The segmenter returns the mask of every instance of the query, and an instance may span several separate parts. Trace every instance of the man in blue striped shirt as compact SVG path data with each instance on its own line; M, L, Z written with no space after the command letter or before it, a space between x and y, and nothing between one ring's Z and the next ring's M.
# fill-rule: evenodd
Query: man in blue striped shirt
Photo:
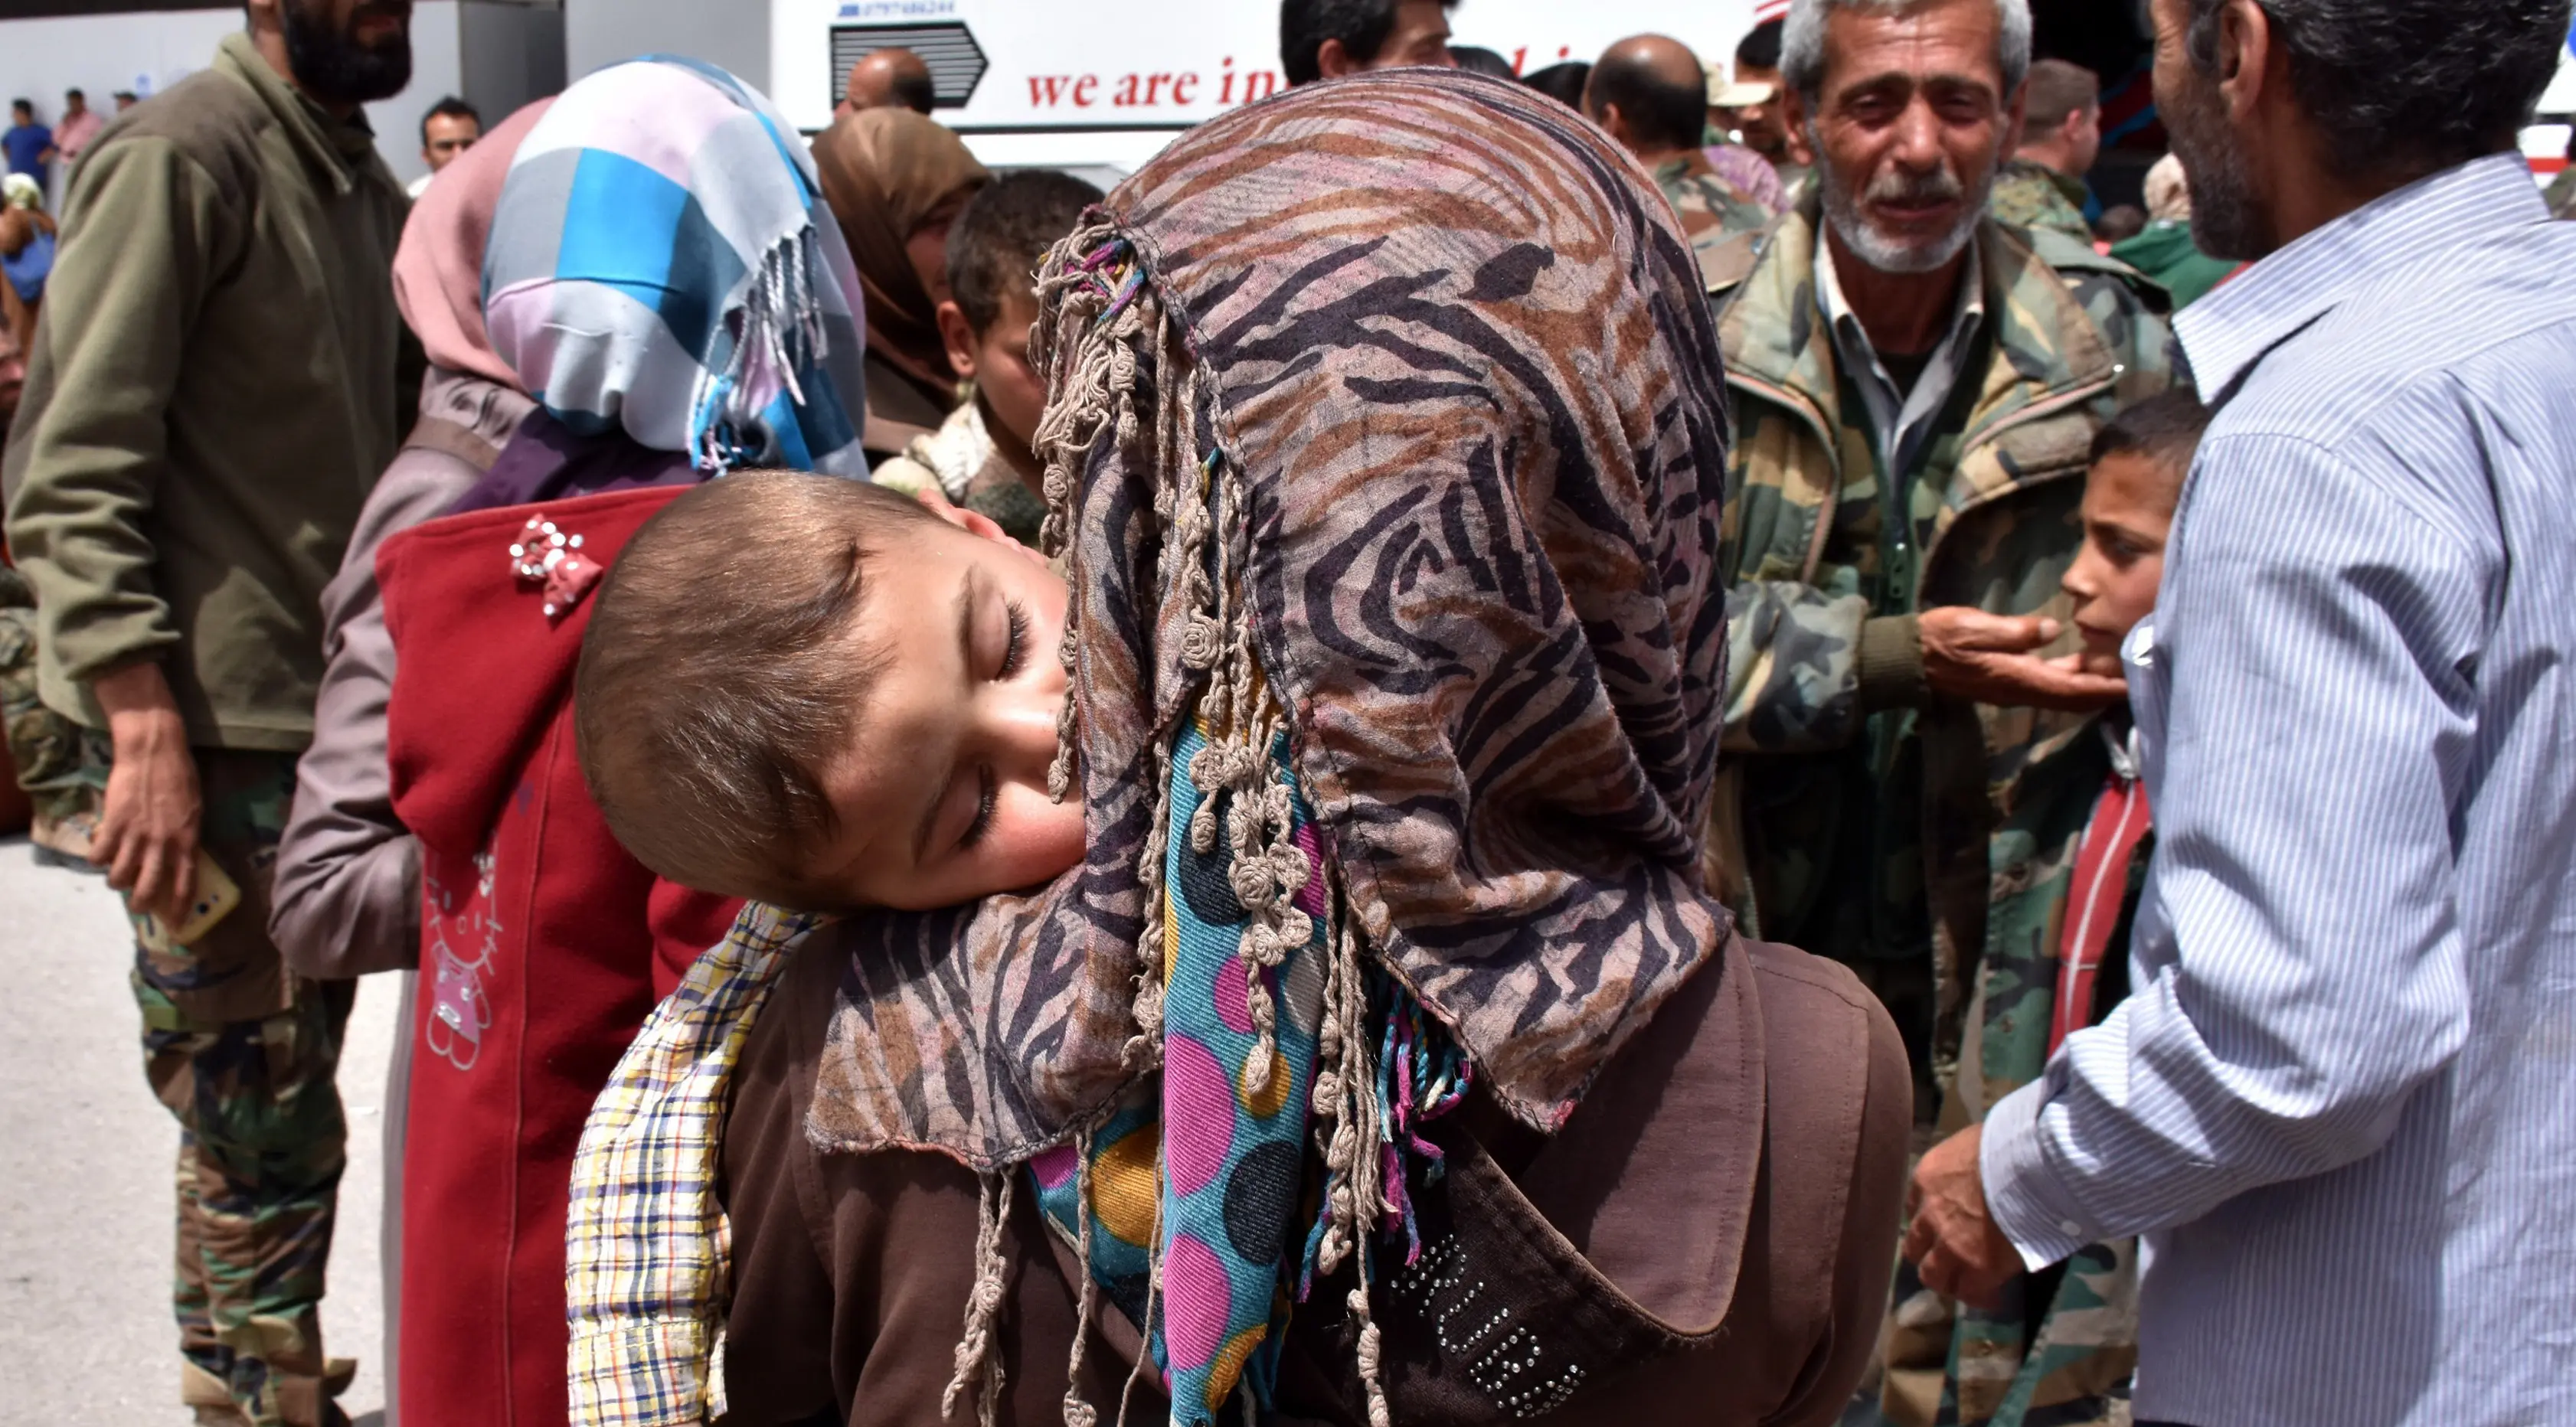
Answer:
M2569 37L2569 0L2154 0L2157 99L2190 177L2200 246L2260 264L2177 320L2178 335L2216 418L2182 497L2157 613L2123 650L2161 842L2132 945L2134 991L2100 1027L2072 1036L2045 1074L1922 1161L1907 1248L1931 1286L1977 1301L2010 1274L2125 1233L2145 1235L2136 1417L2189 1424L2576 1424L2576 226L2554 223L2514 145Z

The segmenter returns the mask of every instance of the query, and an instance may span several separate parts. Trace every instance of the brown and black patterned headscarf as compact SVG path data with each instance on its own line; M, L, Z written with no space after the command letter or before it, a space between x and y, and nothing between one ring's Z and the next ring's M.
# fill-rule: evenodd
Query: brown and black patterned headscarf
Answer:
M1052 400L1038 440L1073 591L1068 772L1087 809L1088 860L1044 892L931 914L873 914L831 927L849 967L808 1130L823 1149L934 1146L984 1169L1017 1162L1079 1130L1157 1061L1160 861L1175 733L1213 698L1254 724L1253 701L1282 720L1319 834L1337 954L1385 968L1448 1029L1499 1102L1532 1127L1561 1125L1602 1063L1715 951L1730 925L1698 869L1720 727L1725 592L1714 580L1727 443L1717 339L1690 253L1647 175L1579 116L1514 85L1454 73L1415 70L1303 88L1196 129L1118 189L1043 270L1039 350ZM1190 770L1201 786L1254 788L1253 757Z

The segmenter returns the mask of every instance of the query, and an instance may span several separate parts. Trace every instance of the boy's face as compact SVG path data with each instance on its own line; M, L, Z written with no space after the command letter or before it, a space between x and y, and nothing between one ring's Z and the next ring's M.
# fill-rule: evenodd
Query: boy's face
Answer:
M1067 681L1059 656L1068 598L1065 582L980 514L940 509L945 524L886 543L870 555L853 656L876 660L882 668L852 725L850 746L821 776L839 823L838 835L801 869L806 885L833 889L852 905L922 911L1043 884L1080 862L1084 848L1083 811L1078 798L1055 804L1046 788Z
M2132 628L2154 610L2180 477L2147 453L2131 451L2109 455L2090 469L2081 509L2085 538L2075 562L2063 578L2063 588L2076 602L2074 621L2089 654L2114 656Z
M1037 313L1034 295L1017 288L1005 290L996 319L985 332L977 335L954 301L941 303L939 319L952 364L960 375L974 380L992 418L1005 429L997 434L1021 449L1027 449L1045 407L1045 385L1028 361L1027 344Z

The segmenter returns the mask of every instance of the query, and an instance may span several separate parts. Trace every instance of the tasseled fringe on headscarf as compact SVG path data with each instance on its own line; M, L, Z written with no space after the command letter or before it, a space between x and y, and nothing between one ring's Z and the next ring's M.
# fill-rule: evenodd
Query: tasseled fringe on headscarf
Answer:
M1237 952L1260 1045L1247 1072L1247 1088L1257 1095L1279 1071L1276 1008L1265 975L1313 937L1312 920L1293 903L1318 870L1293 840L1293 793L1272 752L1287 726L1262 679L1244 587L1250 564L1251 521L1245 481L1220 448L1201 449L1198 418L1210 397L1181 330L1115 225L1095 220L1056 247L1041 272L1041 318L1033 338L1053 400L1035 433L1049 512L1040 537L1045 554L1066 553L1080 481L1105 428L1134 462L1150 462L1163 541L1157 594L1182 596L1177 652L1185 669L1208 679L1197 710L1209 741L1185 771L1201 796L1187 832L1195 852L1212 852L1221 827L1231 851L1231 886L1250 916ZM1371 1427L1389 1427L1379 1332L1370 1312L1368 1242L1389 1202L1378 1172L1385 1114L1367 1026L1368 991L1359 941L1337 886L1328 899L1327 960L1317 1076L1311 1101L1327 1172L1327 1202L1315 1266L1328 1277L1348 1258L1356 1266L1347 1306L1359 1329L1357 1355ZM1138 866L1145 904L1128 1060L1141 1068L1161 1063L1166 948L1162 916L1175 728L1154 742L1153 823ZM1075 698L1067 695L1052 788L1059 800L1070 791L1079 731ZM1071 685L1079 689L1078 630L1069 618L1061 654ZM1152 1258L1144 1333L1150 1339L1161 1265L1158 1246ZM1088 1248L1088 1183L1079 1236ZM1151 403L1151 432L1139 407Z
M1158 1248L1148 1254L1148 1281L1143 1322L1140 1326L1140 1351L1123 1385L1113 1427L1124 1427L1134 1391L1145 1372L1150 1356L1150 1345L1160 1304L1161 1280L1163 1257Z
M1126 253L1112 226L1100 221L1077 231L1050 254L1040 285L1041 315L1033 336L1046 369L1041 373L1054 395L1031 442L1044 467L1041 492L1049 508L1040 533L1040 551L1051 558L1065 555L1071 525L1073 492L1103 426L1114 423L1118 442L1131 445L1136 435L1135 388L1139 362L1132 341L1144 331L1143 309L1134 301L1144 276L1131 261L1116 271L1124 290L1113 287L1100 275ZM1075 701L1069 693L1059 726L1059 749L1050 774L1050 791L1059 802L1070 792L1077 747ZM1078 674L1078 626L1068 617L1059 654L1069 675ZM1063 369L1058 333L1067 326L1085 329L1069 369Z
M1005 1292L1007 1265L1000 1246L1010 1213L1016 1172L1007 1168L984 1173L981 1177L975 1274L966 1309L962 1337L954 1352L955 1371L940 1400L943 1420L954 1415L960 1395L973 1383L976 1389L979 1427L996 1427L1005 1371L993 1338Z
M761 376L775 376L800 408L807 400L796 372L809 367L818 369L831 350L821 292L829 277L817 232L811 225L777 242L764 257L741 306L731 354L724 370L702 372L692 398L692 455L699 468L722 475L745 457L734 434L755 421L763 411L749 407L744 394L759 387Z
M1077 1287L1077 1319L1068 1364L1068 1382L1063 1402L1064 1427L1096 1427L1097 1413L1082 1395L1082 1377L1088 1341L1095 1318L1100 1289L1092 1273L1091 1231L1092 1153L1094 1143L1092 1133L1087 1129L1075 1139L1076 1165L1075 1233L1079 1280Z
M1436 1182L1446 1174L1445 1151L1421 1134L1421 1126L1450 1113L1463 1103L1472 1084L1472 1065L1455 1041L1437 1032L1418 1000L1390 991L1376 1065L1376 1092L1380 1111L1383 1201L1390 1220L1401 1228L1406 1266L1419 1262L1423 1247L1408 1178L1408 1162L1423 1164L1426 1182Z
M1383 1385L1380 1331L1373 1319L1368 1298L1370 1265L1367 1247L1384 1201L1375 1174L1383 1110L1376 1093L1377 1076L1371 1065L1366 1031L1367 993L1362 959L1341 886L1333 879L1333 953L1328 963L1319 1036L1319 1069L1312 1096L1312 1110L1328 1136L1324 1158L1327 1176L1324 1213L1311 1267L1327 1278L1349 1257L1356 1267L1346 1305L1359 1330L1356 1355L1371 1427L1390 1427L1391 1420Z

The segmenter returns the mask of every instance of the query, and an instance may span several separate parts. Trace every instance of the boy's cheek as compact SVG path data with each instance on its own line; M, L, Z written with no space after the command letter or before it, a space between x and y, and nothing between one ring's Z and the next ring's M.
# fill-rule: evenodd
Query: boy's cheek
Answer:
M1031 442L1046 399L1042 382L1026 362L989 347L979 356L979 382L992 415L1004 425L1008 433L1023 445Z
M1000 880L1007 885L984 889L982 894L1029 887L1048 882L1082 864L1086 845L1082 807L1077 795L1060 804L1043 801L1007 829L1006 845L996 850L1001 853Z

